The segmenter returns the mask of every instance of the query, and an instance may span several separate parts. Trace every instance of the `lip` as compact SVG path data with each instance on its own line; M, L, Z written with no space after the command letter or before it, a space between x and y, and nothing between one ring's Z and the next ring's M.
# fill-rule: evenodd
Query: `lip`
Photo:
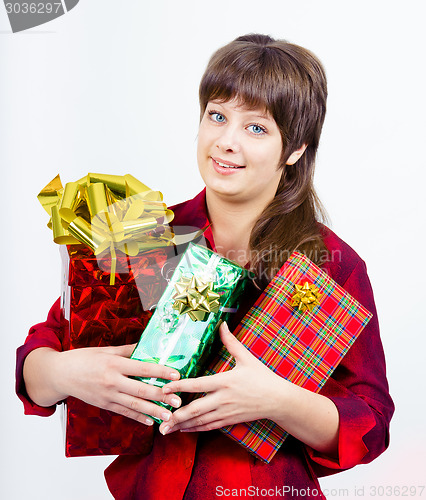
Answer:
M236 164L232 162L223 160L223 159L216 157L212 157L212 159L216 162L218 162L226 164L233 167L237 167L244 168L244 166L242 165Z
M215 158L211 157L213 167L217 173L224 175L232 175L245 168L246 167L227 161L223 161L223 160L219 158ZM225 164L235 167L240 167L238 168L230 168L222 167L217 163L218 161Z

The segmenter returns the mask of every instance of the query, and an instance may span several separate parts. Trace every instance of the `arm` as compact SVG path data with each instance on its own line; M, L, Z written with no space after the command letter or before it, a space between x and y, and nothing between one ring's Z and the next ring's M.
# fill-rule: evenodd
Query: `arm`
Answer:
M169 411L150 401L164 401L177 408L180 404L179 396L171 395L165 397L160 388L129 378L129 376L148 377L158 377L170 380L180 377L177 371L164 366L128 359L133 351L135 344L116 347L85 348L59 352L49 348L37 348L28 355L24 365L24 378L29 397L40 406L50 406L71 395L89 404L115 412L151 426L154 422L144 414L149 414L168 421L171 415Z
M33 327L24 345L18 349L17 376L17 389L18 395L24 403L26 413L45 415L53 413L55 404L69 396L74 396L90 404L113 411L149 425L153 423L152 419L147 419L144 413L150 414L166 420L170 418L171 412L151 402L158 400L166 402L175 407L180 406L180 399L175 395L170 395L165 398L160 388L129 378L130 375L175 379L179 377L178 371L162 366L128 359L134 346L87 348L63 351L59 318L59 301L50 310L47 321Z
M167 385L163 390L198 392L209 392L205 397L195 401L175 412L172 421L161 424L160 431L164 432L169 425L171 432L177 429L208 430L239 422L269 417L305 444L309 455L318 474L322 475L370 461L386 449L389 441L388 430L394 407L388 391L383 354L373 296L364 263L359 260L344 284L345 288L375 315L319 394L310 393L276 376L259 361L260 367L240 350L240 359L230 372L192 380L175 382ZM243 356L248 367L251 363L252 371L242 370Z
M27 394L30 399L39 406L44 407L50 407L62 400L66 399L67 395L59 393L55 388L55 384L57 377L54 377L51 373L54 362L61 353L48 347L41 347L35 349L28 354L23 365L23 378Z
M60 324L60 299L58 299L51 308L45 321L31 327L24 344L17 349L16 374L16 393L21 400L24 406L24 414L33 414L41 416L48 416L54 413L56 406L45 407L37 405L28 395L26 386L23 374L24 370L24 364L28 355L33 351L40 348L49 348L58 351L62 351L63 347L63 339Z
M380 337L379 326L373 293L364 261L359 261L343 285L347 291L373 313L373 317L330 378L319 393L330 399L337 407L339 414L338 456L333 458L308 447L307 451L317 476L328 475L361 463L368 463L385 451L389 444L389 425L395 408L389 392L383 348Z
M162 389L166 393L182 391L189 392L208 392L206 396L196 400L174 413L171 421L162 423L159 430L164 433L172 432L179 429L187 431L197 431L210 430L237 423L266 418L273 420L298 439L325 453L337 453L338 412L334 404L327 398L296 386L277 375L251 354L229 331L225 323L220 330L221 340L236 361L236 367L230 371L210 376L171 382Z

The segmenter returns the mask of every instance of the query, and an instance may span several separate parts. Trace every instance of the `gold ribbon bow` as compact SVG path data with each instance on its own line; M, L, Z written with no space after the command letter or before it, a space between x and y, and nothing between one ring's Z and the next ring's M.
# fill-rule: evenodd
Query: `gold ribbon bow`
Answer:
M311 313L315 307L319 304L319 299L321 295L318 288L312 284L306 282L302 285L295 284L295 288L296 292L292 297L292 306L297 306L298 310L302 311L309 310Z
M90 173L76 182L67 183L63 189L59 174L39 193L38 199L51 218L48 225L53 231L54 242L58 244L86 244L97 256L109 249L111 257L110 285L115 284L116 258L116 250L122 251L129 255L135 256L141 251L174 244L173 234L168 225L174 215L163 202L162 192L154 191L128 173L124 176Z
M187 314L192 321L204 321L210 312L218 313L220 305L219 301L220 295L213 290L214 286L214 282L207 282L195 276L191 278L183 277L175 285L176 294L172 297L175 301L172 308L178 310L181 315Z

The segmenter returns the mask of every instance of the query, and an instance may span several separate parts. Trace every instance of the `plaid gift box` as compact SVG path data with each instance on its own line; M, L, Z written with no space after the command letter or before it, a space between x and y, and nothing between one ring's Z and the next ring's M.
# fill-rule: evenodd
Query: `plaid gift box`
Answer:
M270 283L233 333L251 352L274 372L299 386L316 393L320 390L373 315L310 260L299 252L294 252ZM227 426L220 430L238 442L258 458L269 463L289 434L271 420L264 419L256 421ZM296 285L303 286L306 282L318 289L319 304L311 309L294 306L295 300ZM231 369L235 366L235 361L223 346L205 373L209 375Z

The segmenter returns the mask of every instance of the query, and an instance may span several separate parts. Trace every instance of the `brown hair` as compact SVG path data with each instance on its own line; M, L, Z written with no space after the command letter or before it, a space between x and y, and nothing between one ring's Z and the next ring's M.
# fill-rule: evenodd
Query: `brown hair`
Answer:
M235 98L246 106L265 109L274 119L281 133L283 145L283 151L281 161L282 175L275 197L265 209L254 226L250 238L251 264L259 279L270 280L293 251L298 249L319 265L326 255L326 250L320 234L318 220L327 218L313 187L315 158L326 110L327 86L325 72L319 60L308 50L282 40L275 40L267 35L249 34L238 38L216 51L211 58L200 84L199 95L202 118L209 100L229 101ZM305 144L307 148L295 165L286 165L289 156Z

